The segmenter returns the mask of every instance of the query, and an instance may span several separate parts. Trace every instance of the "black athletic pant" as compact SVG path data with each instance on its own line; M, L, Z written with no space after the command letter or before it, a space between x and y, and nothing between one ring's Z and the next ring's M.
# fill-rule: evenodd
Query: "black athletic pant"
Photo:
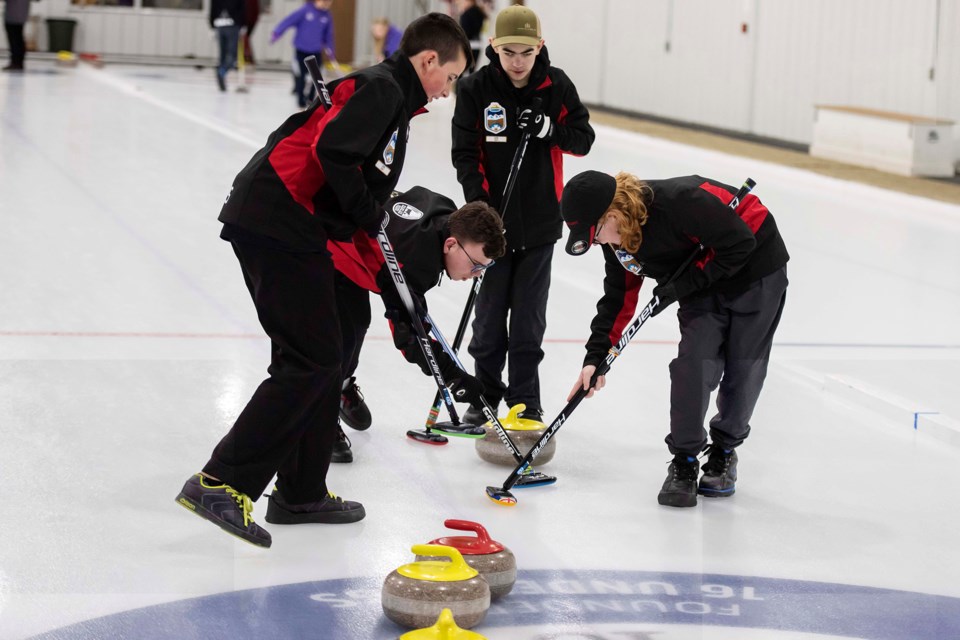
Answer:
M25 59L25 53L26 51L24 33L24 24L17 24L5 22L5 28L10 50L10 64L14 67L23 67Z
M296 504L317 501L327 494L326 476L336 435L342 374L342 349L333 263L327 252L293 253L233 241L233 245L263 328L272 341L272 357L267 379L262 382L230 431L216 447L204 471L256 500L266 488L274 474L278 473L278 487L287 501Z
M337 304L342 337L343 369L343 380L346 380L355 374L364 340L371 321L371 312L369 292L365 289L355 284L342 274L337 272L335 280L336 286Z
M476 301L475 318L472 325L473 335L468 349L475 362L476 375L486 388L485 397L494 408L503 398L509 407L523 402L530 409L541 409L538 367L544 356L541 346L546 327L546 312L554 243L528 249L509 252L488 269ZM508 385L504 385L501 376L509 355Z
M731 449L741 444L751 432L749 422L763 386L774 334L780 320L785 301L787 284L786 266L756 282L746 291L735 295L718 293L682 302L678 311L681 333L678 356L670 363L671 385L671 426L666 442L672 454L698 455L707 443L707 434L703 425L711 393L719 386L717 401L718 412L710 421L710 440L725 449Z

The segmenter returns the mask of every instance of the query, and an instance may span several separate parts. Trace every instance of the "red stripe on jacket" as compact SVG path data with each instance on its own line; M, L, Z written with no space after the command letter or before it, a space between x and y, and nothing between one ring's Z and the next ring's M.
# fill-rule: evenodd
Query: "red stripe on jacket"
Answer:
M333 105L328 112L322 107L317 108L308 121L289 136L279 142L269 156L269 162L294 200L312 214L315 214L313 197L325 183L325 176L315 152L317 141L327 123L336 117L355 89L355 80L351 79L338 84L333 97Z
M376 276L384 263L383 256L379 249L376 239L372 239L362 230L358 230L354 235L351 241L340 242L328 239L327 248L331 254L335 269L361 288L379 295L380 291L376 281Z
M616 346L622 336L622 332L631 320L636 309L640 289L643 281L643 277L638 277L626 270L624 270L625 283L626 287L623 304L614 322L608 335L611 346Z
M557 200L560 201L564 185L563 174L563 160L562 156L564 152L556 145L552 145L550 151L551 158L554 176L554 183ZM562 105L561 110L556 121L555 126L565 122L568 111L565 105Z
M736 212L740 218L744 221L755 235L770 211L762 204L756 196L748 194L737 207ZM729 205L735 194L731 194L724 189L706 182L700 185L700 188L717 197L725 204Z

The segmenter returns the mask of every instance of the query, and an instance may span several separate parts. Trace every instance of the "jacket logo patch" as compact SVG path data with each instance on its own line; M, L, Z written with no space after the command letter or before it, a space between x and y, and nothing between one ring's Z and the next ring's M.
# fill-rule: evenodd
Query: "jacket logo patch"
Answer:
M615 250L615 253L617 258L626 270L635 275L640 276L643 270L643 265L631 254L621 249Z
M403 202L398 202L393 205L392 210L395 215L406 220L417 220L422 218L424 214L421 210L413 206Z
M383 152L383 161L387 166L392 165L394 158L398 135L398 130L395 130L392 134L390 139Z
M498 102L492 102L484 109L484 125L486 130L494 135L502 132L507 128L507 121L505 109Z

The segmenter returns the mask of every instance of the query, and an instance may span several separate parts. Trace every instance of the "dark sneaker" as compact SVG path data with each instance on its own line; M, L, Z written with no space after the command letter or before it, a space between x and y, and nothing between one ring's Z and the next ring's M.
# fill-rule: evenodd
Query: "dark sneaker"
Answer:
M226 91L225 77L220 73L219 69L215 70L218 88L222 92Z
M698 492L707 497L727 497L734 494L737 477L737 466L738 458L735 450L726 450L712 443L707 450L709 458L702 468L703 474L699 482Z
M461 423L472 425L483 425L488 421L483 412L482 408L475 407L471 405L461 418Z
M265 519L272 524L290 524L317 523L336 524L357 522L365 517L364 507L358 502L344 500L330 492L322 499L312 503L292 505L286 502L275 487L273 493L269 495L268 507Z
M520 419L524 419L543 423L543 414L542 410L538 409L531 409L527 408L516 416Z
M215 524L224 530L254 545L269 548L271 544L271 537L269 533L254 522L252 516L252 502L246 494L241 493L229 486L205 477L200 474L195 474L186 483L176 499L177 503Z
M695 457L679 454L673 458L670 464L667 477L658 496L658 501L660 505L676 507L692 507L697 505L697 480L699 473L699 462Z
M356 377L350 377L343 388L340 401L340 418L343 423L356 430L366 430L371 426L372 422L371 414L355 381Z
M351 448L351 442L340 427L338 425L338 436L332 452L331 459L331 463L351 463L353 460L353 454Z

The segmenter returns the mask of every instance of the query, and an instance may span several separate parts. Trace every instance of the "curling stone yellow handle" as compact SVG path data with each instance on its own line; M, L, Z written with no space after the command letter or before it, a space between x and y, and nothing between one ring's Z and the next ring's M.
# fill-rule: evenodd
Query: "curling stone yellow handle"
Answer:
M458 550L444 545L420 544L412 546L411 551L418 556L437 556L449 558L449 562L444 560L423 560L405 565L397 569L400 574L415 579L440 582L468 580L476 576L478 572L467 564Z

